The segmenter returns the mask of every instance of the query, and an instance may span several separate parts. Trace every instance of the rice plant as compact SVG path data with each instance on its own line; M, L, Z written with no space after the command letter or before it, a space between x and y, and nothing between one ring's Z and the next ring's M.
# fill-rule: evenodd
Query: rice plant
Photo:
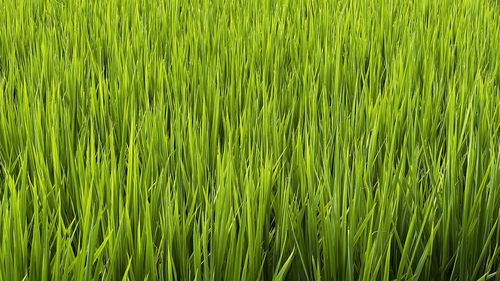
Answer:
M0 280L309 280L500 280L500 3L495 0L155 0L72 1L68 0L0 0Z

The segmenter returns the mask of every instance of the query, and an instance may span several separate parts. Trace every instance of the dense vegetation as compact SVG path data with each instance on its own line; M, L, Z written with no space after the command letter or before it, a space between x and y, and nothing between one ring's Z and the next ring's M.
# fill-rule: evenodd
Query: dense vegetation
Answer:
M0 280L457 280L500 280L500 4L494 0L245 0L135 0L81 1L59 0L0 0Z

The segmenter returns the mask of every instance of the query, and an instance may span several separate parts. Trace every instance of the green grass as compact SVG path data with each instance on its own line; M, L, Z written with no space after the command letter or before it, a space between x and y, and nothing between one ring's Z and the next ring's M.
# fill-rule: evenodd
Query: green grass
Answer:
M129 0L85 1L55 0L0 0L0 280L368 280L500 280L500 3L495 0L230 0Z

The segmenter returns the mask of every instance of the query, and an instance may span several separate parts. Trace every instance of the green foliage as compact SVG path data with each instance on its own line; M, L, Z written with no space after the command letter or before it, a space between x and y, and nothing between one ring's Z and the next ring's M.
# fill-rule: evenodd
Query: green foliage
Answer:
M348 0L233 0L135 0L81 1L59 0L0 0L0 280L486 280L500 280L500 8L494 0Z

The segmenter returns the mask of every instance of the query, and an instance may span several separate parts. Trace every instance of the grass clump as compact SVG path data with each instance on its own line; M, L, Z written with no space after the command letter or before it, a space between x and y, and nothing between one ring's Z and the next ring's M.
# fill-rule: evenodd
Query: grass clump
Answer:
M500 280L500 18L498 1L447 0L435 1L373 0L226 1L134 0L130 1L0 0L0 280Z

